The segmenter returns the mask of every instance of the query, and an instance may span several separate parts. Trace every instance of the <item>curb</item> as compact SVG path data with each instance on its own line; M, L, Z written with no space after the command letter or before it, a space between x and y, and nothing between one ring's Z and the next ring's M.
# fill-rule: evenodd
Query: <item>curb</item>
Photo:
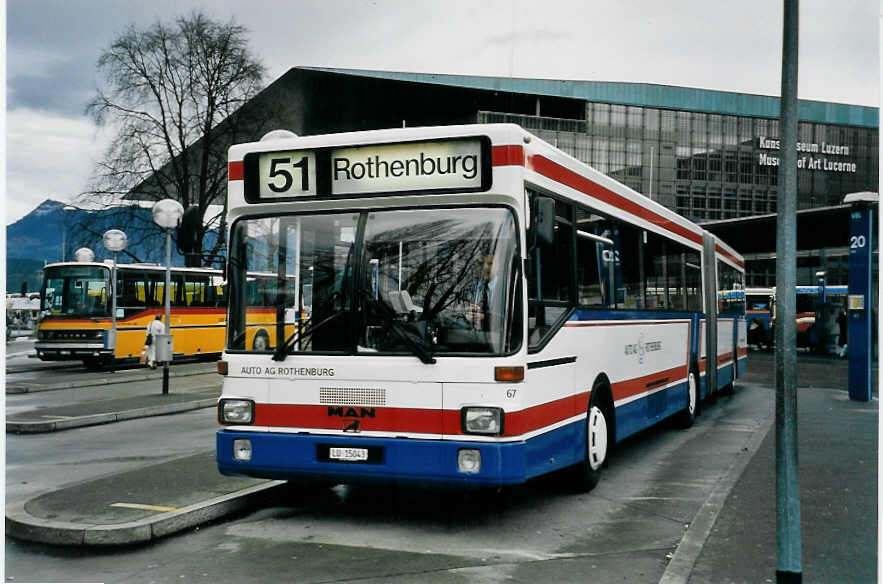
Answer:
M182 402L115 412L102 413L48 421L20 422L6 422L6 432L21 434L46 433L73 428L113 423L119 421L177 413L217 406L217 397L186 402Z
M67 382L43 385L26 386L22 385L14 385L6 387L6 394L22 394L76 388L117 384L122 381L118 378L102 378L93 380ZM197 372L170 373L169 378L184 377L216 373L215 369ZM162 378L154 374L144 374L144 375L128 377L124 382L137 381L147 381Z
M285 485L287 481L266 481L268 482L187 506L177 511L161 513L154 517L113 525L90 525L55 521L34 517L27 513L24 508L27 502L15 503L7 507L5 521L6 534L16 539L55 545L77 545L106 546L145 543L236 513L250 509L263 500L269 490Z
M736 458L726 473L717 483L699 510L693 518L678 544L658 584L684 584L688 582L694 566L713 528L729 494L758 450L774 424L775 416L763 420L757 427L743 448L743 455Z

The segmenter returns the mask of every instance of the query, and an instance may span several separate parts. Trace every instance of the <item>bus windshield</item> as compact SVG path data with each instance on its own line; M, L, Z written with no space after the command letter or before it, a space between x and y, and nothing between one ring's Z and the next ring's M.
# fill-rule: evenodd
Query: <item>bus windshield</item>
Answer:
M511 211L500 208L449 208L290 216L239 220L233 227L230 261L230 310L228 349L273 352L279 360L290 353L413 354L425 362L434 362L434 354L507 354L517 349L522 335L520 278L515 221ZM260 311L274 312L277 346L256 348L248 339L255 335L252 315ZM249 272L275 273L276 279L258 288L249 283Z
M109 294L108 294L110 275L109 270L104 267L67 265L46 268L41 295L41 315L81 317L106 316L110 314L108 304Z

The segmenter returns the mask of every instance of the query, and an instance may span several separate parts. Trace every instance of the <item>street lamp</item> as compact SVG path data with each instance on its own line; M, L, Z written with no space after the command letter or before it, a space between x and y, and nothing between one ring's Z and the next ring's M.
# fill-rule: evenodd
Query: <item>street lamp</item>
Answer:
M118 229L110 229L104 233L102 239L104 247L113 254L111 285L110 289L112 301L111 314L111 330L108 339L107 344L111 351L111 370L114 371L117 333L116 317L117 315L117 279L116 275L117 257L117 253L124 250L127 244L127 237L125 233Z
M76 250L74 254L75 260L76 262L83 263L93 262L95 258L94 253L90 248L85 247L81 247Z
M166 261L165 284L165 334L154 340L156 355L157 359L163 362L163 383L162 394L168 394L169 365L173 354L170 326L170 305L171 283L170 273L171 259L171 229L178 226L184 213L183 207L179 202L172 199L164 199L157 202L152 209L152 215L155 223L166 231Z

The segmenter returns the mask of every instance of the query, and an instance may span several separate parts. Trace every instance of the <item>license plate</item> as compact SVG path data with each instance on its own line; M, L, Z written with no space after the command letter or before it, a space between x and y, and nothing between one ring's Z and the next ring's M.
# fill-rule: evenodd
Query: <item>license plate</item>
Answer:
M368 461L368 449L362 448L347 448L331 447L329 450L329 458L333 460L352 461Z

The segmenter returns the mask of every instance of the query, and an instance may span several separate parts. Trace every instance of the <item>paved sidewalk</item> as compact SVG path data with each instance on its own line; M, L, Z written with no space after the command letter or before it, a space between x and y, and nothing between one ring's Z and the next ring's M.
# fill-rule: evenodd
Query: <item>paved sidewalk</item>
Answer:
M267 498L272 490L280 491L286 488L285 482L223 476L217 471L214 450L76 484L41 494L26 501L8 504L6 510L6 534L17 539L60 545L84 545L101 546L145 543L196 526L266 504Z
M282 486L285 482L224 476L217 472L214 449L206 452L51 490L23 501L6 502L6 534L18 539L61 545L125 545L145 542L265 504L270 491ZM214 364L174 365L170 371L169 394L161 394L162 370L130 370L125 378L113 374L76 381L28 381L7 400L6 432L18 433L46 433L93 425L215 407L223 380L214 372ZM26 399L29 405L17 405Z
M847 361L801 354L798 359L798 431L801 516L802 570L804 583L866 584L877 582L877 509L878 453L877 440L879 409L877 387L872 402L850 401L847 391ZM774 423L725 500L687 575L681 572L677 581L693 584L761 583L776 581L776 532L775 427ZM768 391L775 392L773 353L752 353L749 357L749 372L739 383L763 385Z
M140 369L102 376L59 381L57 377L17 382L15 386L7 387L6 414L6 431L17 433L42 433L152 416L169 414L216 406L223 379L213 371L214 366L185 364L172 366L169 377L169 392L162 395L162 370Z

